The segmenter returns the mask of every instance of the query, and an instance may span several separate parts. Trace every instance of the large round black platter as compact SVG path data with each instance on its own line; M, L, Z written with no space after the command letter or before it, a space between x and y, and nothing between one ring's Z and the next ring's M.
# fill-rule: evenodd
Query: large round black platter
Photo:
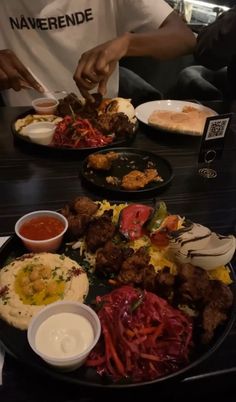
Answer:
M120 389L152 385L155 385L159 387L168 385L169 383L182 378L187 377L188 372L208 358L220 345L224 340L229 332L235 320L236 301L234 296L234 304L229 318L225 325L220 327L210 345L204 348L198 348L192 357L189 365L178 371L167 376L155 380L138 383L123 382L114 384L96 374L95 370L84 366L70 373L57 371L49 366L34 353L29 346L27 340L27 335L26 331L22 331L9 325L4 321L0 319L0 342L7 351L16 358L30 367L46 375L68 383L72 383L82 386L112 389L113 388ZM0 266L2 267L15 258L27 252L18 238L14 235L0 248ZM90 290L85 303L90 304L97 295L102 295L110 291L111 289L107 282L93 277L90 286ZM58 253L63 253L76 260L81 261L78 257L78 253L64 244ZM235 296L235 277L233 272L233 268L230 266L232 278L234 282L231 286Z
M25 117L30 114L35 114L35 111L33 109L29 109L29 110L19 115L12 121L11 128L12 133L14 138L19 145L23 145L31 148L35 150L36 149L45 152L55 153L57 154L61 153L69 155L87 154L93 152L97 151L99 149L108 149L115 146L122 146L129 145L135 138L138 127L138 122L136 122L133 133L131 134L123 133L125 134L120 134L119 138L115 139L112 143L102 147L89 147L79 148L57 147L49 145L44 145L35 143L31 141L29 137L21 135L16 131L15 126L16 121Z
M119 157L112 162L112 166L108 171L92 169L86 165L89 163L87 157L84 161L80 172L84 183L85 183L92 189L94 189L114 197L122 197L123 199L133 197L137 198L138 197L142 198L155 196L156 193L162 191L172 180L174 176L172 167L166 159L154 153L134 148L110 148L109 152L113 151L119 154ZM148 168L156 169L164 181L155 181L151 182L143 188L136 190L125 190L119 185L115 186L107 182L106 177L111 176L120 179L125 175L135 169L135 170L143 171ZM94 154L106 154L108 150L100 150Z

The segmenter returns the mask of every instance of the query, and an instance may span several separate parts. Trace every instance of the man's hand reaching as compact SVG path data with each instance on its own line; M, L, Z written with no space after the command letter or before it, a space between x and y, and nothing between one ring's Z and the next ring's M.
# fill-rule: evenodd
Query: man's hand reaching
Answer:
M4 90L12 88L16 91L19 91L24 88L33 88L39 92L43 92L43 88L41 86L30 73L27 69L21 62L15 54L15 53L8 49L3 49L5 50L0 50L0 90Z
M108 81L115 68L117 62L127 53L129 42L129 35L126 34L122 36L98 46L84 53L81 57L74 75L74 79L81 93L84 98L92 100L92 96L88 92L98 86L98 92L105 96Z

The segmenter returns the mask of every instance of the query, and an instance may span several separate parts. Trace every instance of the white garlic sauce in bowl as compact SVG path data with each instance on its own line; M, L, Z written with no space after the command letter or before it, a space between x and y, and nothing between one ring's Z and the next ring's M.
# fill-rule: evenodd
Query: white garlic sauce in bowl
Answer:
M87 350L93 342L94 336L93 328L88 319L80 315L72 313L60 313L46 319L39 327L36 333L35 341L35 345L38 350L49 357L57 358L72 357Z
M36 314L30 322L27 333L28 342L34 352L50 365L59 370L68 371L73 371L85 363L87 357L98 341L101 333L101 326L99 318L94 310L83 303L72 301L58 301L45 307Z

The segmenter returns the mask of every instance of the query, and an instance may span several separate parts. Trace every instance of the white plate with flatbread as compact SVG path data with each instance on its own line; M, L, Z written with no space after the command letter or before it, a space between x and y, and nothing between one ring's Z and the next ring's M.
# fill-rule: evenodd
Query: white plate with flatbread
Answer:
M213 110L200 104L191 102L175 100L158 100L141 104L136 108L135 113L139 121L160 130L182 134L196 136L202 136L207 116L208 118L218 114Z

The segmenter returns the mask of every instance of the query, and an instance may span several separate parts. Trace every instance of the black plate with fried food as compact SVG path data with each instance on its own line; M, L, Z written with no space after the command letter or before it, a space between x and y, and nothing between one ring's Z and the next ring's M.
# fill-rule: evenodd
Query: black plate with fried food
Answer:
M108 151L102 150L90 155L84 160L81 172L83 182L93 189L105 192L107 196L130 196L152 196L157 192L165 188L170 183L173 178L173 170L170 164L167 160L156 154L133 148L112 148Z

